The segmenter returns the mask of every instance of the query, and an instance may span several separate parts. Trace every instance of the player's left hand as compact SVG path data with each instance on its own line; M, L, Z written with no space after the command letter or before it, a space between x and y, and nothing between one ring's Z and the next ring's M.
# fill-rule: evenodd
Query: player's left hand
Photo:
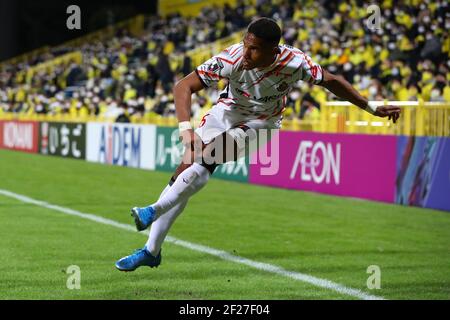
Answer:
M401 107L391 106L387 105L389 106L381 106L377 107L376 111L374 114L375 116L384 117L388 117L389 121L390 120L392 119L395 124L396 122L400 116L401 111Z

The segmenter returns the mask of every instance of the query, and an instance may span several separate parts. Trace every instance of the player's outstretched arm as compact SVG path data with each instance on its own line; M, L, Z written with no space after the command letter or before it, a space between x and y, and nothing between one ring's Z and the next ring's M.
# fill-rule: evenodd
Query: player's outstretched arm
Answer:
M204 88L199 78L195 72L193 72L188 75L176 83L173 90L176 113L179 122L190 121L191 105L191 95L194 93L199 91Z
M191 95L194 93L199 91L204 88L202 83L198 76L194 71L176 83L173 90L176 113L179 124L180 136L184 144L190 145L194 138L194 133L192 129L190 124L191 104Z
M401 110L399 107L391 106L380 106L374 109L369 105L368 100L359 94L357 90L352 87L350 83L345 80L342 76L335 75L323 69L323 80L320 85L326 88L341 99L348 101L361 108L367 111L376 116L383 117L389 117L389 120L392 119L394 123L398 120Z

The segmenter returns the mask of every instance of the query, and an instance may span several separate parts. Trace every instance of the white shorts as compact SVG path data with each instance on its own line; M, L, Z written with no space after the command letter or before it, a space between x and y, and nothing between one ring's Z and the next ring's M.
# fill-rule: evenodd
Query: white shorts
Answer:
M244 125L255 130L262 129L279 129L281 126L281 121L282 117L280 116L269 119L253 119L235 112L226 109L219 104L213 107L203 118L199 126L194 132L200 137L204 144L208 144L215 138L231 128L234 128L240 125Z

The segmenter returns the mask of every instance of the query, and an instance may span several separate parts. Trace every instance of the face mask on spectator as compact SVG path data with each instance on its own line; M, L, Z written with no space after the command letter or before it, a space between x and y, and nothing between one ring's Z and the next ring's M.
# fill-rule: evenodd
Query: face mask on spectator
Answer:
M435 99L439 97L440 95L440 91L438 89L434 89L432 90L430 95L432 99Z
M371 96L375 96L377 94L378 90L376 86L371 86L369 89L369 93Z
M300 92L296 91L292 91L289 96L290 96L290 99L294 101L298 100L300 97Z

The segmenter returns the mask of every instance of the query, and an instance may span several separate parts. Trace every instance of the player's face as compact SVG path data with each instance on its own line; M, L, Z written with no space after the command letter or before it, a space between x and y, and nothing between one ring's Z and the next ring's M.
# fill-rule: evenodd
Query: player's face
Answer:
M248 70L256 68L261 68L266 67L272 64L278 51L278 46L273 46L269 45L262 39L257 37L251 33L247 33L244 38L243 43L244 44L243 61L242 63L243 69Z

